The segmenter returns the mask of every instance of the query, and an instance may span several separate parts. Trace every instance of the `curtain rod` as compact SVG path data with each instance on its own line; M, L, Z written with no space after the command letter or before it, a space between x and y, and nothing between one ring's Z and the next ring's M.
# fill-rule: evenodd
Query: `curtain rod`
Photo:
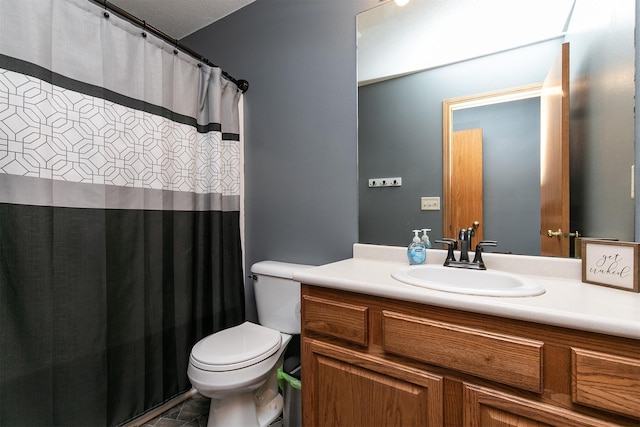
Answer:
M181 44L179 40L172 37L135 16L106 0L90 0L132 22L136 25L160 38L186 53L195 59L212 67L221 68L213 63L208 59L185 45ZM249 89L249 83L247 80L237 79L222 69L222 75L227 79L235 84L243 94ZM108 17L108 13L105 11L105 17ZM142 36L146 36L145 31Z

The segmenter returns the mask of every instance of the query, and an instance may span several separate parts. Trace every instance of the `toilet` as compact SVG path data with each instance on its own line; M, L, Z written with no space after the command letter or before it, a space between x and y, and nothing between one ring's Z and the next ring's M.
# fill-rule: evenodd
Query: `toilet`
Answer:
M215 333L204 338L195 344L191 351L187 373L193 387L201 394L211 399L208 427L266 427L282 413L283 398L278 389L277 370L281 366L284 352L293 334L300 334L300 283L293 280L293 273L312 266L271 261L262 261L251 266L254 282L254 290L259 324L248 322Z

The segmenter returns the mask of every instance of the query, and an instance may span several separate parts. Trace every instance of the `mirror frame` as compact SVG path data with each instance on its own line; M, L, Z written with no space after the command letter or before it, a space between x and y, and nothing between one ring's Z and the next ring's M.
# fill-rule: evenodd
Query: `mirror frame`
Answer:
M442 152L443 162L443 181L442 196L443 204L442 209L443 235L445 238L450 227L452 209L451 200L452 200L451 175L452 168L451 161L451 151L453 132L453 115L454 111L464 109L532 98L541 96L542 92L542 83L535 83L537 84L526 85L513 88L454 98L443 100L442 130L443 140Z

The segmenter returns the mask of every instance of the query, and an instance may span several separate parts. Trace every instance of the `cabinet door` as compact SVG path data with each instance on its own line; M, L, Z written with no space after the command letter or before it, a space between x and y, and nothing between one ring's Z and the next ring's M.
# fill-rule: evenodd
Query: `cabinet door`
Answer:
M304 338L303 343L303 402L303 422L305 426L347 426L351 427L364 426L441 426L443 418L442 378L414 368L407 367L371 355Z
M591 351L573 347L571 351L572 377L572 398L574 402L585 405L594 407L640 419L640 359L620 357L610 354Z
M581 427L588 426L610 426L612 424L576 413L572 411L542 403L529 400L505 393L465 383L463 387L464 425L472 427L530 427L553 426Z

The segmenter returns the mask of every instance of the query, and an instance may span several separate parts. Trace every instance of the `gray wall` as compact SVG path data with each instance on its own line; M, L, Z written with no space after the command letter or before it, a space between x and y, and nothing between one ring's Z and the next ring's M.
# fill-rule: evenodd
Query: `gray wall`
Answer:
M377 0L258 0L239 11L187 37L185 43L218 64L235 77L247 79L251 85L245 96L245 195L246 230L245 241L246 273L252 263L267 259L317 265L351 257L353 244L358 239L357 172L356 42L356 14L378 4ZM248 317L253 318L252 282L247 280Z

